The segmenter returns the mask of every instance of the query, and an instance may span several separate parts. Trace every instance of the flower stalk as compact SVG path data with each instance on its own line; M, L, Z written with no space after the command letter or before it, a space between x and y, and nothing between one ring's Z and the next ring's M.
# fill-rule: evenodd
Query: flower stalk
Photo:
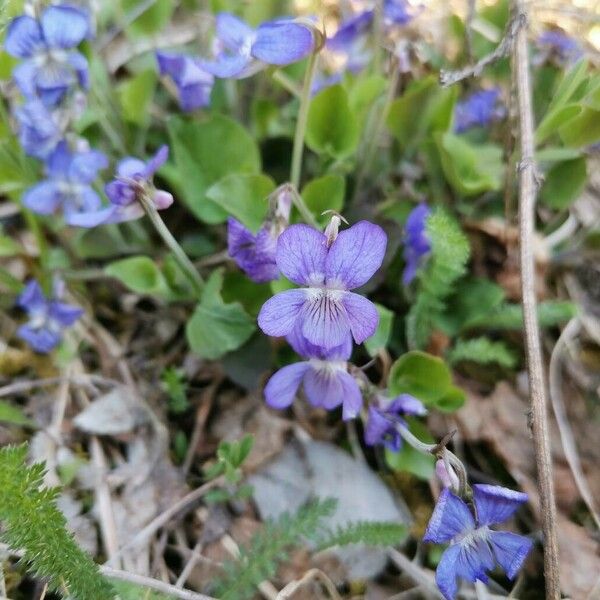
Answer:
M191 261L165 224L160 215L152 199L145 192L138 197L143 208L156 230L167 246L172 252L178 264L187 277L196 295L200 295L204 286L204 281L202 277L198 272Z
M311 94L316 70L318 55L320 48L318 45L309 56L305 77L301 94L300 103L294 138L292 156L290 176L290 181L295 188L299 189L301 174L301 169L305 136L306 132L309 106L310 106Z

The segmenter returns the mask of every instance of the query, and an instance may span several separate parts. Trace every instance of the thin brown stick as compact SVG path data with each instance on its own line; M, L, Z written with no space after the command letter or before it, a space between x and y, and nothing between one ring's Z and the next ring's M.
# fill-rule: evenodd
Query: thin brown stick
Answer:
M486 55L474 64L459 70L453 71L440 71L439 80L442 86L445 87L455 84L465 79L475 76L479 76L486 67L509 55L514 45L518 32L522 29L525 22L523 13L518 13L509 23L507 29L506 34L496 48L490 53Z
M330 597L334 600L342 600L342 598L338 592L334 584L328 576L324 572L317 568L313 568L306 572L301 579L290 582L277 595L276 600L290 600L298 590L314 580L319 580L327 590Z
M574 435L568 420L562 393L562 364L563 356L570 342L576 338L582 328L579 318L575 317L567 324L555 345L551 355L549 370L549 377L550 397L552 406L566 458L574 478L576 485L581 496L588 508L596 525L600 530L600 516L597 510L592 492L587 482L578 453Z
M531 426L533 435L544 542L544 569L547 600L560 600L558 544L556 526L556 510L550 446L548 430L547 399L537 314L535 284L535 262L532 244L535 224L535 209L537 186L534 158L534 122L532 104L532 95L528 56L527 31L524 26L517 29L514 57L520 131L521 162L519 166L519 222L520 268L526 352L531 410ZM526 23L527 15L523 0L514 0L515 20Z
M213 597L188 590L181 589L167 583L154 579L140 575L116 569L104 565L99 567L102 574L110 578L126 581L132 583L159 591L170 596L179 598L183 600L218 600Z
M108 565L118 556L122 555L124 551L135 547L145 542L155 533L165 525L173 518L194 505L205 493L223 483L223 477L217 477L194 490L182 498L168 509L159 515L138 533L105 563Z

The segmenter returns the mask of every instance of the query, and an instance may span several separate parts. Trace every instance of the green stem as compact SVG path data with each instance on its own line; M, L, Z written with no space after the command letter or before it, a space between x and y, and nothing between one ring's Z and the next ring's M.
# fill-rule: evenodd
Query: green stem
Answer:
M290 181L295 188L299 189L304 142L307 124L308 114L311 98L311 92L317 65L318 52L316 51L310 55L305 75L300 103L294 138L290 176Z
M437 444L428 444L421 441L409 431L407 427L398 424L397 430L405 441L411 446L418 451L427 454L437 454L439 447ZM443 448L442 455L456 471L459 481L459 487L458 491L459 495L464 495L467 488L467 479L466 470L463 464L457 456L446 448Z
M178 263L182 270L187 276L196 294L200 295L204 286L204 280L195 268L193 264L169 230L162 219L151 198L149 198L144 194L142 194L140 200L143 207L147 215L155 228L167 246L173 253Z
M28 227L33 234L35 238L39 253L40 265L42 271L40 279L43 288L47 287L46 285L49 281L50 274L48 270L48 245L42 228L35 214L23 207L23 215Z
M273 80L280 84L281 86L295 97L300 99L302 95L302 91L298 85L290 77L280 70L275 70L272 75Z

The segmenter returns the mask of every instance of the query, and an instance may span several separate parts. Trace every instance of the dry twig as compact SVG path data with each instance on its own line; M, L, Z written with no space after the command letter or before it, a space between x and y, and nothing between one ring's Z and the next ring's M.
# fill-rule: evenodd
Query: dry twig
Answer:
M315 580L320 580L321 582L327 590L331 598L335 600L342 600L342 598L338 592L334 584L328 576L324 572L317 568L313 568L306 572L301 579L292 581L285 586L278 594L275 600L289 600L295 594L298 589Z
M600 519L595 504L592 492L588 485L577 450L574 436L568 420L563 399L562 388L562 364L563 353L567 348L568 344L577 336L581 328L580 318L576 317L567 324L556 343L551 356L549 371L549 377L550 397L554 414L556 419L562 444L566 458L573 475L578 490L589 510L598 528L600 529Z
M507 32L498 45L493 51L482 58L474 64L455 71L440 71L439 80L442 86L445 87L455 84L465 79L475 76L479 76L486 67L509 55L514 45L518 33L523 27L525 23L525 16L521 13L517 13L509 23L507 28Z
M516 30L514 60L518 106L521 162L519 168L519 238L520 268L526 352L531 410L531 421L538 478L542 527L544 535L544 568L547 600L559 600L560 594L557 533L556 528L556 511L547 415L547 403L543 364L537 315L535 284L535 262L532 244L535 228L535 207L537 187L534 153L534 123L526 28L519 26ZM523 0L514 0L515 21L522 24L526 23L527 15Z
M140 575L116 569L104 565L99 567L103 575L108 577L132 583L156 590L173 597L179 598L183 600L216 600L215 598L199 593L188 590L181 589L167 583L154 579Z

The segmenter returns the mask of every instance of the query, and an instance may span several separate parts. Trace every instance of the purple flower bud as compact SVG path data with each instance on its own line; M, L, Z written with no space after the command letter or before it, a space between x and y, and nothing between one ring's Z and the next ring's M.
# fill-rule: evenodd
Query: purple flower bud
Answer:
M456 104L454 117L455 121L455 132L460 133L464 132L474 127L485 127L494 121L500 120L505 116L506 112L505 108L500 104L500 90L496 88L487 90L481 90L473 93L463 101Z
M488 582L488 572L493 569L497 562L511 580L516 576L532 547L532 542L526 537L505 531L494 531L489 526L501 523L510 518L520 505L529 499L526 494L498 486L477 484L473 488L473 499L476 517L467 504L447 488L442 491L430 520L423 541L428 542L450 544L443 554L436 570L436 582L446 600L453 600L457 592L457 578L461 578L473 583L478 580Z
M431 212L427 204L421 203L410 212L405 225L404 236L404 241L405 245L403 253L406 265L403 274L402 281L405 286L409 285L415 277L424 257L428 255L431 250L430 242L427 235L426 228L427 219Z
M54 106L60 102L68 91L78 84L84 88L88 88L88 62L82 54L73 49L89 36L91 31L88 12L73 6L60 5L45 7L38 20L30 16L22 15L12 20L8 27L5 43L5 49L8 54L25 60L13 70L13 76L18 87L27 99L38 98L47 106Z
M25 311L29 318L28 323L20 326L16 334L37 352L48 353L61 342L64 329L71 326L83 313L83 309L61 302L59 295L50 300L45 297L39 285L35 280L31 280L17 299L17 305Z
M450 464L447 465L443 459L437 459L435 467L435 471L443 486L452 490L457 490L459 486L459 480L458 476L453 468Z
M402 438L398 428L408 426L402 416L422 416L428 412L419 400L408 394L402 394L391 400L380 394L369 407L368 419L365 429L365 443L370 446L382 445L394 452L399 451L402 445Z
M156 57L158 62L160 74L170 77L177 87L180 105L183 110L187 112L210 106L210 98L214 81L214 76L203 69L199 58L189 56L181 54L162 52L157 52Z
M380 226L362 221L340 233L329 248L324 234L309 226L300 224L290 226L280 235L277 242L276 261L280 272L294 283L305 287L288 290L277 294L263 305L258 317L258 325L268 336L288 336L296 327L300 327L302 335L310 343L327 351L343 344L351 333L356 343L361 343L375 333L379 319L378 313L373 303L364 297L350 291L365 284L382 265L388 238Z
M300 328L296 327L287 339L297 353L308 360L283 367L272 376L265 387L265 401L273 408L282 409L291 405L298 393L298 389L302 387L307 398L311 405L329 410L342 406L344 420L355 418L362 407L362 396L356 380L348 373L348 362L352 348L352 342L349 335L341 345L326 351L305 339Z
M156 189L152 182L153 175L168 158L168 147L164 144L151 159L146 163L139 159L132 157L125 158L118 164L116 178L105 186L105 192L111 203L108 207L70 215L68 219L69 224L89 228L102 224L117 223L139 218L145 213L140 201L142 195L150 199L158 210L166 209L173 203L173 196L168 192Z
M216 55L215 60L202 62L203 69L219 78L243 78L251 75L268 65L284 66L301 60L310 54L314 47L313 31L307 26L289 19L266 22L254 29L238 18L228 13L217 14L215 47Z

